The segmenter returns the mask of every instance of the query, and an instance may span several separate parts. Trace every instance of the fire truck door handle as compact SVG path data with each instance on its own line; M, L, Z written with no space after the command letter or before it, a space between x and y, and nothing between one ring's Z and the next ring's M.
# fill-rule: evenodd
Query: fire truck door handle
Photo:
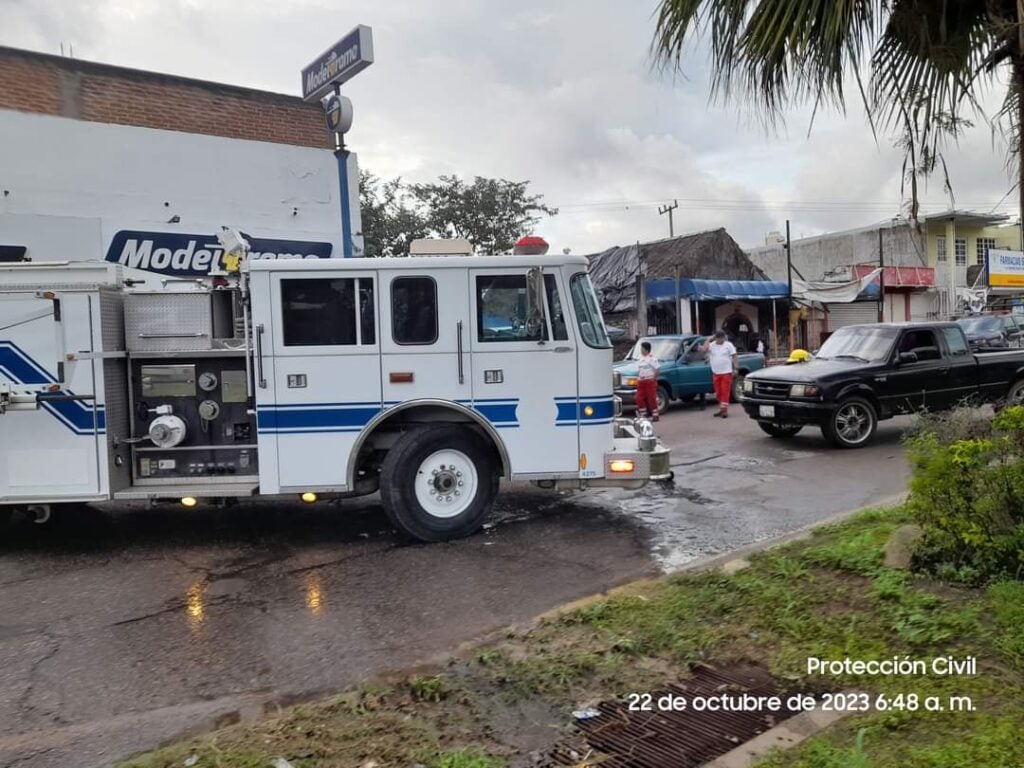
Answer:
M463 350L463 325L462 321L457 321L457 356L458 378L460 384L464 383Z
M263 389L267 388L267 383L264 376L262 346L262 337L264 330L264 324L258 324L255 329L255 346L258 386Z

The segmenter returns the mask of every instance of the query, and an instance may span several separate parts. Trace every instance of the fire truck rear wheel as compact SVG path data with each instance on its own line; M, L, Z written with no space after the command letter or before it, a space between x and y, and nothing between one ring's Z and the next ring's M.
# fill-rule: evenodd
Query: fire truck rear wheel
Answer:
M434 542L460 538L474 533L482 526L498 487L498 472L491 453L478 436L467 428L456 425L437 425L418 429L401 438L388 453L382 466L381 495L389 519L402 534L421 541Z

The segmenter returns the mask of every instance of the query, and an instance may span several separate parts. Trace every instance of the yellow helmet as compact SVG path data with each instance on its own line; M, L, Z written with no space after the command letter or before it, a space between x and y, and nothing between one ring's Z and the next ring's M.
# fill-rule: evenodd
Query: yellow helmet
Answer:
M793 349L790 354L787 361L789 363L793 363L806 362L810 360L810 355L806 350L800 349Z

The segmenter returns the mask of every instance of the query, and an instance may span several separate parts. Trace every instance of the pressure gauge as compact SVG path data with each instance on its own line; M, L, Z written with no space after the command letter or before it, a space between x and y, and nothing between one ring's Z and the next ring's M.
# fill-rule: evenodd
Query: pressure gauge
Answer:
M214 400L204 400L199 404L198 409L199 416L204 420L211 421L217 418L220 412L220 407Z
M218 384L218 379L215 373L211 372L203 372L198 379L198 385L201 390L208 392L214 390Z

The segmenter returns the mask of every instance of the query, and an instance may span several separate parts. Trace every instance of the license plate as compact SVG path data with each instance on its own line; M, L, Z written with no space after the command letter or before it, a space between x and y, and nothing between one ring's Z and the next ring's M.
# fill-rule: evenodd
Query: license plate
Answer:
M762 417L775 418L775 406L771 405L759 405L759 416Z

